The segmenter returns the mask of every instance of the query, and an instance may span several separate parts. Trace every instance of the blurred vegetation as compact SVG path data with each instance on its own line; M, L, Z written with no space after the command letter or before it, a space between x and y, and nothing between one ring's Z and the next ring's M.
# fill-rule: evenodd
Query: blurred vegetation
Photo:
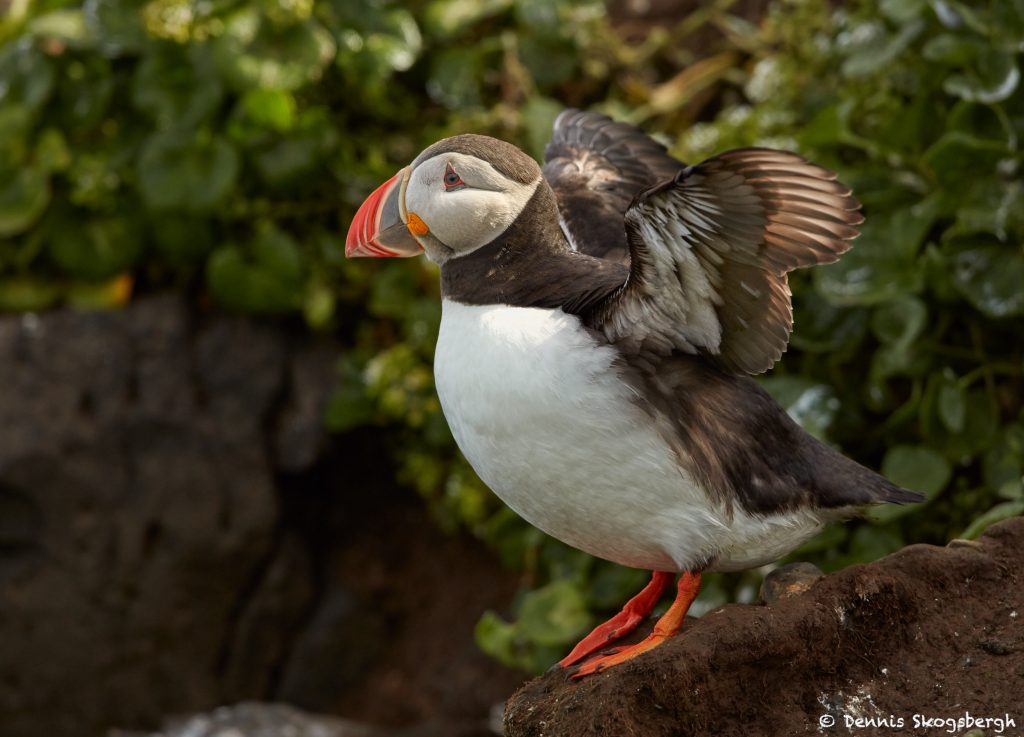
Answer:
M211 0L202 4L181 0L12 0L0 22L0 311L40 310L56 306L117 307L138 293L172 286L235 310L271 316L301 315L311 330L332 330L348 347L326 422L338 433L371 424L390 429L399 476L427 499L440 526L470 529L525 575L513 622L489 612L477 628L481 646L506 662L539 671L564 654L567 644L641 586L648 575L595 560L541 535L495 501L456 452L434 394L431 361L439 316L436 270L422 259L391 263L343 260L342 237L353 210L373 187L439 137L469 130L505 137L538 156L562 105L594 106L658 132L680 158L694 162L731 146L766 145L793 149L839 172L865 205L865 233L840 263L793 276L796 326L790 350L764 384L807 429L929 499L923 507L876 509L866 521L831 528L792 556L830 568L877 558L905 544L977 535L992 521L1024 512L1024 325L1024 186L1022 182L1024 7L1019 0L961 3L944 0L863 0L837 10L824 0L778 0L763 19L737 17L724 0L654 25L621 13L612 23L599 0ZM753 599L760 573L709 577L699 605L705 610L730 598Z

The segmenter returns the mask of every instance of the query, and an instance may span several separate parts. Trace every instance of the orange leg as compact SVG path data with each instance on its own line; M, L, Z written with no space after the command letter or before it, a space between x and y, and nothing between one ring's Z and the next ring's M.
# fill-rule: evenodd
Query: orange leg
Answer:
M677 596L669 609L657 622L652 633L646 638L637 644L625 647L612 654L594 658L584 663L570 678L577 679L596 673L631 659L644 652L651 650L680 629L689 608L699 591L701 582L701 573L683 572L677 583Z
M577 644L571 652L557 664L562 667L567 667L604 648L610 643L624 636L636 628L639 623L650 613L673 578L673 573L654 571L651 580L643 590L626 603L621 611L610 619L597 627Z

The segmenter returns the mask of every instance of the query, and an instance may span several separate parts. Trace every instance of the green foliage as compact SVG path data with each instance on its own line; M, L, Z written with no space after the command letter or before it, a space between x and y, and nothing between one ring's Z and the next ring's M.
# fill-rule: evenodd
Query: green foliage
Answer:
M831 527L792 556L830 568L872 559L906 544L977 535L993 521L1024 512L1024 329L1024 187L1022 179L1024 13L1018 0L865 0L835 11L826 0L778 0L761 24L729 14L730 0L717 0L672 23L628 32L629 43L611 29L599 0L221 0L199 4L184 0L47 0L15 4L0 24L0 310L38 310L60 304L95 307L123 304L133 289L188 288L234 310L265 315L301 314L313 329L333 329L348 346L326 421L338 433L371 424L390 428L400 477L423 495L441 527L470 529L524 576L512 621L490 612L479 622L478 640L494 656L530 670L544 669L584 629L641 587L648 574L595 560L540 534L499 504L455 450L434 393L431 360L440 317L436 269L420 259L394 263L344 261L341 240L355 207L374 186L437 138L464 130L492 133L539 155L561 105L595 106L659 132L681 158L694 162L732 146L761 145L788 147L838 171L865 205L864 234L840 263L792 276L796 323L791 348L764 385L810 432L929 498L924 506L874 510L867 521ZM759 573L708 577L695 611L756 596Z
M82 288L123 300L130 290L101 288L103 284L200 285L228 308L267 315L301 311L314 329L359 321L369 282L349 278L355 270L341 264L341 237L354 209L369 188L438 137L463 129L491 130L511 138L546 128L558 107L543 95L563 97L563 85L580 77L581 49L600 31L602 7L594 0L563 0L557 3L426 0L409 6L388 0L87 0L52 0L14 4L0 23L0 287L0 310L39 309L71 301ZM425 358L431 336L422 332L408 347ZM404 291L388 311L371 313L385 317L410 305Z
M476 633L478 641L486 652L507 665L534 672L542 671L562 657L565 643L585 634L586 627L592 623L585 600L579 588L566 580L555 580L542 587L525 592L518 603L516 623L508 623L492 611L486 612L478 623Z

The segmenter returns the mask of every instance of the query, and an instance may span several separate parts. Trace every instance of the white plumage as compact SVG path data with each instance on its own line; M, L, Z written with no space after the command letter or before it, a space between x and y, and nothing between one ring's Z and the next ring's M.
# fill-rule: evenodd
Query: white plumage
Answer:
M644 412L616 371L617 350L597 342L576 317L559 310L497 306L468 306L445 299L435 361L436 386L446 416L461 450L485 483L527 521L562 541L592 554L627 566L666 571L693 570L712 560L711 570L739 570L773 561L821 529L822 519L808 509L780 515L751 515L734 506L732 515L697 486L659 433L658 422Z

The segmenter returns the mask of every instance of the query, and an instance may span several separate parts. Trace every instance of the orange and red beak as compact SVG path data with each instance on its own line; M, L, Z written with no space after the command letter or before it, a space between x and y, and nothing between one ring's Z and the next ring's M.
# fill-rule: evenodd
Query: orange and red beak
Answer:
M347 257L410 257L422 254L422 247L409 230L406 223L404 202L405 190L409 179L410 167L401 170L372 193L358 209L347 234L345 251Z

